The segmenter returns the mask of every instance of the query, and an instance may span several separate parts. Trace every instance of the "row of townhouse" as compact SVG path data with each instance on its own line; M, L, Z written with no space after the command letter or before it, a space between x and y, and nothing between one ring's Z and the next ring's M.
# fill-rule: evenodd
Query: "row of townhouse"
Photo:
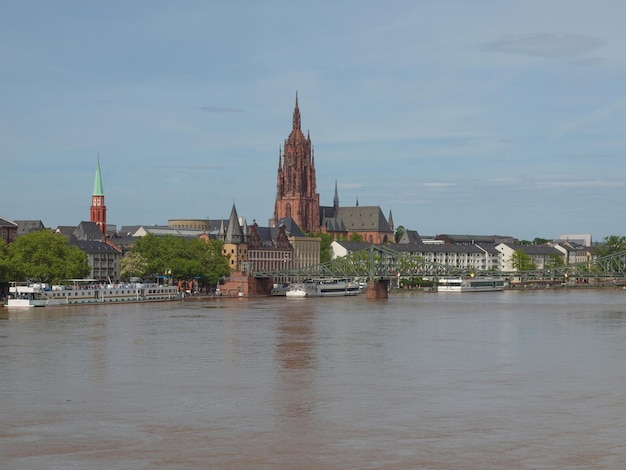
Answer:
M486 244L446 244L406 243L388 244L384 246L399 253L422 257L426 263L443 265L478 271L510 272L514 270L511 262L514 252L519 251L529 256L537 269L543 269L554 264L557 257L566 265L582 263L592 263L595 259L593 247L584 247L567 242L548 245L517 245L512 243ZM331 243L332 258L347 256L359 251L370 247L370 243L349 241L336 241Z

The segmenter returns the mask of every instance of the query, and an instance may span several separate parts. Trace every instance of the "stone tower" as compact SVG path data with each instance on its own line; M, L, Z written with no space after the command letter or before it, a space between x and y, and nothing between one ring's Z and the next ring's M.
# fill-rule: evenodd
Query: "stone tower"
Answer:
M101 175L99 157L98 159L95 177L93 193L92 194L92 202L90 210L90 221L96 223L106 237L106 210Z
M304 136L301 129L301 123L297 92L293 116L293 126L289 137L285 140L283 150L279 150L279 155L276 202L275 203L274 220L277 221L285 217L292 218L303 232L318 232L320 228L320 214L319 195L316 191L316 180L314 158L310 135Z

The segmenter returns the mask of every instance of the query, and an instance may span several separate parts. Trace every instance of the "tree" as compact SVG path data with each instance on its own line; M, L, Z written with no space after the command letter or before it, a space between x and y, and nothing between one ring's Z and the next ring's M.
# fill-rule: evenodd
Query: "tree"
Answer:
M549 269L552 269L564 266L564 262L563 258L559 255L557 254L550 254L549 256L548 254L548 259L545 267Z
M626 251L626 236L622 236L610 235L612 236L605 237L602 244L598 247L596 252L598 257L602 257L610 255L622 251Z
M137 277L142 278L148 274L148 261L138 252L130 251L125 254L121 260L120 265L120 274L122 278L129 279L133 277Z
M521 250L515 250L511 257L511 265L514 270L521 271L526 271L535 270L537 265L532 261L532 257Z
M178 237L171 236L159 237L149 234L137 241L131 251L132 257L128 262L129 270L133 260L138 261L137 272L142 272L144 276L155 278L160 275L167 275L177 279L187 279L198 278L211 285L217 284L220 277L227 276L230 272L228 260L222 253L223 242L216 240L210 240L206 241L199 239L186 240Z
M399 242L406 231L405 227L401 225L397 227L394 238L396 243L398 243Z
M363 237L361 234L357 233L352 233L350 236L350 241L361 242L363 242Z
M334 240L334 238L332 234L317 232L319 233L308 233L307 236L312 237L317 237L321 239L320 244L320 263L325 263L331 261L332 255L331 245Z
M9 258L11 265L9 275L16 281L28 280L47 283L64 279L86 277L91 271L87 255L78 248L71 245L66 236L55 234L49 230L41 230L17 237L8 247Z
M12 280L9 276L10 272L10 268L11 264L9 258L9 254L7 245L4 239L0 239L0 283L8 282Z

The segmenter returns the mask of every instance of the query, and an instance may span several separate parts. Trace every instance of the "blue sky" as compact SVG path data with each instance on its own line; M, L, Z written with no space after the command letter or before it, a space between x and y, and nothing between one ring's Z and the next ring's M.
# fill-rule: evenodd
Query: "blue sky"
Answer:
M289 134L297 90L304 132L310 131L315 151L318 190L322 205L331 205L336 179L341 205L377 205L398 224L426 235L446 233L555 238L564 233L592 233L595 241L609 235L626 235L626 155L626 4L622 1L535 0L419 1L232 1L20 1L0 3L0 216L9 220L40 219L48 226L75 225L88 218L96 164L100 157L109 224L165 224L173 218L227 218L234 201L240 216L265 226L273 214L279 149Z

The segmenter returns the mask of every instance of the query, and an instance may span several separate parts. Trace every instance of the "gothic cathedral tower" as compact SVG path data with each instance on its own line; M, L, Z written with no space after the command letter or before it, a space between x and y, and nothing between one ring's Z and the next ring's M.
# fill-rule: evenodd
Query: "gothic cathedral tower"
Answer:
M96 223L106 237L106 209L102 184L99 159L98 159L95 177L94 186L92 197L92 204L90 210L90 221Z
M277 221L284 217L292 218L304 232L318 232L320 228L320 214L319 195L316 191L316 180L313 151L310 136L305 137L302 132L297 92L293 117L293 129L285 141L283 151L279 150L279 158L277 184L277 192L274 215L274 220Z

